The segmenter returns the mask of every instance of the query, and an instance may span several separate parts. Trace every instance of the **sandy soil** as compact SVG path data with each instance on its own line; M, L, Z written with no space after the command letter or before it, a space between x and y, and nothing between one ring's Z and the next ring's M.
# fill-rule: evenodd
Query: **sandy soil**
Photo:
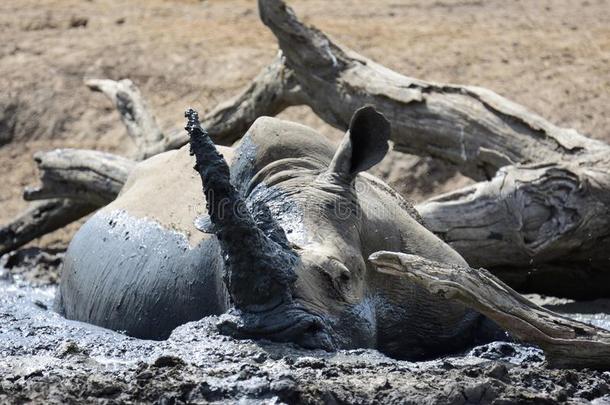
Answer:
M117 0L25 0L0 2L0 144L0 224L8 221L26 206L20 196L23 186L33 183L35 171L31 156L35 151L61 147L95 148L126 155L132 148L116 112L103 96L89 92L82 84L86 78L131 78L141 89L151 103L163 128L180 127L184 108L190 105L205 111L239 91L273 56L277 48L273 37L259 20L254 0L132 0L128 6ZM436 81L473 84L488 87L523 104L559 125L572 127L595 138L609 139L610 69L610 4L606 0L502 1L451 0L435 1L391 0L355 1L291 0L290 4L304 20L321 28L342 43L404 74ZM429 166L395 157L377 172L417 200L468 182L442 167L431 174ZM281 115L310 125L335 139L340 133L324 124L306 108L292 108ZM60 232L43 239L42 244L64 244L70 233ZM404 180L400 171L416 172L421 178Z

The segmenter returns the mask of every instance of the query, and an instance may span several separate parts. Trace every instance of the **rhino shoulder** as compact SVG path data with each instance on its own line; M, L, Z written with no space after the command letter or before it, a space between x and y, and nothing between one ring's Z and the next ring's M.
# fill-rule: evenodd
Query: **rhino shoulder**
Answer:
M193 168L195 162L193 157L189 154L188 145L176 150L170 151L159 154L137 164L117 198L102 210L109 212L122 211L135 218L145 219L156 223L165 229L177 232L185 236L191 246L196 246L204 239L211 237L211 232L206 233L196 228L195 223L198 218L204 216L206 204L202 191L200 178ZM233 158L233 148L219 147L220 151L229 163Z

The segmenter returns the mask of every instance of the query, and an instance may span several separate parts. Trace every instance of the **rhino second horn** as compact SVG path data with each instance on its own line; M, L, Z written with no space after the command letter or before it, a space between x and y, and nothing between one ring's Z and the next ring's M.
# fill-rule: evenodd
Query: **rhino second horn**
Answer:
M230 182L230 172L227 164L204 129L200 125L197 111L190 109L185 112L188 122L185 128L190 136L190 153L195 156L196 164L194 168L200 175L207 204L207 209L219 241L226 267L224 280L234 304L239 309L254 312L263 311L292 300L291 290L296 278L294 270L298 257L294 252L266 236L257 225L242 198Z

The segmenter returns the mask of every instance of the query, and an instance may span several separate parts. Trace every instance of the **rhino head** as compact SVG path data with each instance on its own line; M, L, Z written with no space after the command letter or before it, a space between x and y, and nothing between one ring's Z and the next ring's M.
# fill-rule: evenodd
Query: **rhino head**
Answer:
M365 277L366 265L361 246L361 213L354 182L358 174L379 162L387 152L390 129L388 121L371 107L364 107L355 113L341 144L329 163L320 164L301 159L297 162L282 158L265 168L265 181L259 181L256 187L238 174L232 177L237 189L231 182L231 171L198 121L197 113L192 110L187 111L188 123L186 128L191 138L191 152L196 158L195 169L201 176L210 221L219 240L225 263L224 280L234 307L223 319L220 326L225 332L242 337L263 337L281 341L291 341L310 348L360 347L373 345L371 318L359 316L354 308L361 304L366 294ZM236 154L243 155L249 146L242 144Z
M225 263L224 279L233 307L220 323L222 331L237 336L295 342L305 347L330 349L364 347L375 347L390 353L407 353L410 347L426 346L430 329L451 342L461 332L466 309L440 302L415 286L388 279L382 280L365 258L377 250L403 251L446 262L465 263L459 255L423 227L405 201L382 182L363 172L382 160L388 149L390 126L387 120L371 106L356 111L337 151L311 129L297 137L298 125L277 124L278 120L266 119L269 125L255 123L236 151L230 169L200 125L194 111L188 111L191 152L196 158L196 170L201 176L211 224L220 244ZM410 321L420 319L422 326L414 326Z

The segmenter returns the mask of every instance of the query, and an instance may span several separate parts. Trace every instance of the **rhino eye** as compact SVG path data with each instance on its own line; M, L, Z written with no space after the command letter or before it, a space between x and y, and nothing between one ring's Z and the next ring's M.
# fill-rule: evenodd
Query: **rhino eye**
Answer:
M327 266L327 271L331 276L334 280L347 281L351 279L351 273L349 269L341 262L337 259L330 257Z

